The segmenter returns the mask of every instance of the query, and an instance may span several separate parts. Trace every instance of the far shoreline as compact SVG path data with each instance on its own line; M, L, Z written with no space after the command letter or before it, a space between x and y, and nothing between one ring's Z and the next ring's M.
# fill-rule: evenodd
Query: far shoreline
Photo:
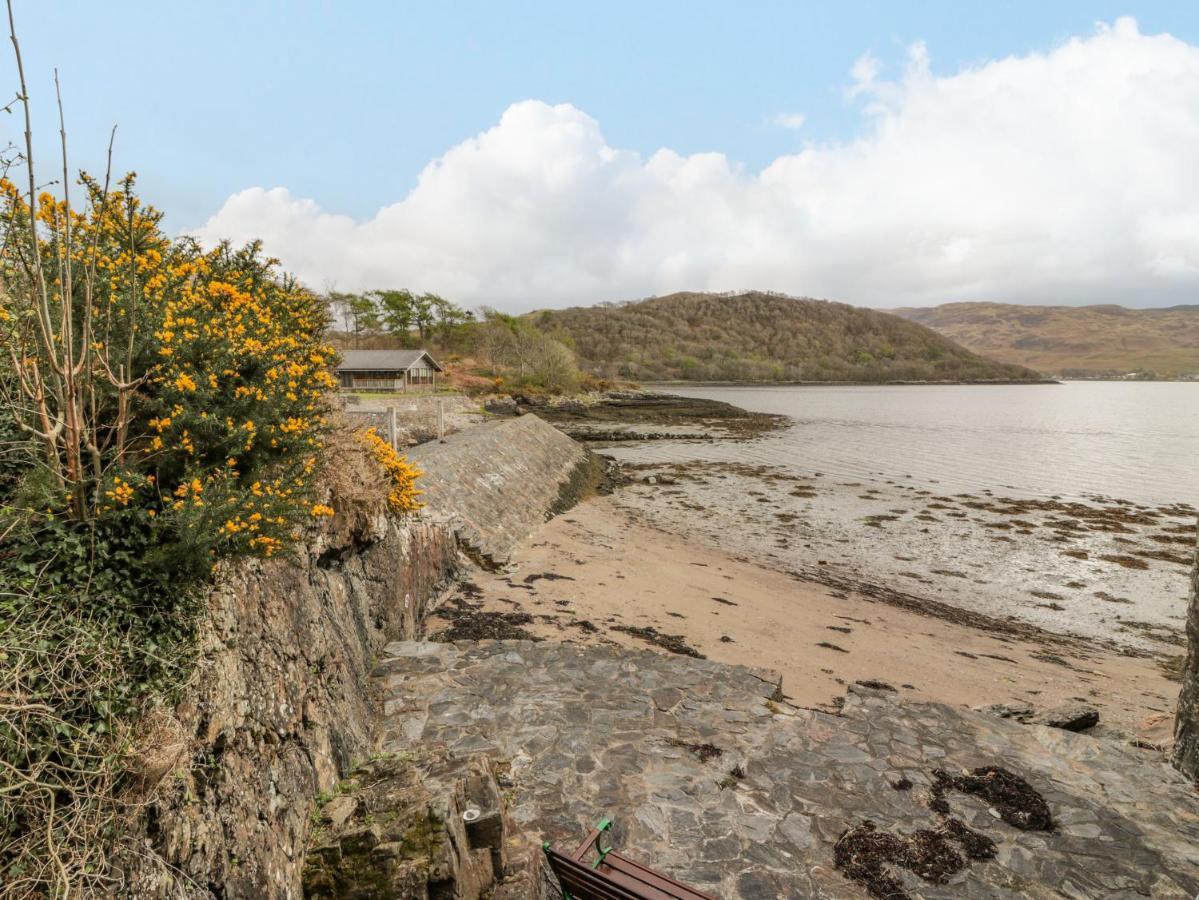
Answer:
M897 381L875 382L853 381L694 381L686 380L664 381L646 381L638 382L641 388L646 389L686 386L707 387L895 387L917 386L926 387L951 386L1037 386L1060 385L1068 383L1064 380L1047 378L1042 380L985 380L963 381Z

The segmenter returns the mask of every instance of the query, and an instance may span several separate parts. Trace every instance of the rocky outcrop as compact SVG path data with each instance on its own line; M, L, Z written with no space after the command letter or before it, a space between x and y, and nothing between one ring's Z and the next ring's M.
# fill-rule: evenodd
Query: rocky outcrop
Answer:
M382 502L334 496L335 514L324 531L314 534L296 558L242 563L223 573L203 624L198 669L185 699L175 711L177 741L171 754L151 754L159 781L145 810L122 896L248 898L299 897L301 869L316 796L334 790L341 777L370 754L373 709L367 680L376 655L388 639L418 634L428 607L459 559L451 532L423 515L401 520L385 513Z
M502 766L484 754L452 755L442 749L422 748L415 753L371 759L337 787L340 793L322 806L304 869L303 890L309 900L353 900L366 897L459 900L476 900L485 894L491 900L531 900L535 896L538 854L532 842L521 841L514 831L497 778Z
M1099 710L1090 704L1078 701L1071 701L1038 711L1032 704L1019 703L997 704L982 707L978 710L1006 719L1013 719L1022 723L1063 729L1069 731L1082 732L1092 728L1098 724L1100 717Z
M1042 711L1032 716L1028 721L1032 724L1036 724L1063 729L1068 731L1081 732L1091 728L1098 724L1100 716L1098 710L1089 704L1078 702L1069 702Z
M408 457L422 472L420 484L429 511L452 527L467 555L485 567L501 567L509 561L518 543L548 518L567 509L602 482L605 464L575 441L536 416L529 414L515 418L495 421L410 450Z

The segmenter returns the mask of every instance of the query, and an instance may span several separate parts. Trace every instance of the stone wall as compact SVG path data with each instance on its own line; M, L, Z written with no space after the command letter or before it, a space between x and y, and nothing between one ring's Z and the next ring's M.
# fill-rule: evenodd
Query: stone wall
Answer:
M337 793L345 777L371 757L377 713L369 676L387 641L420 637L424 620L458 567L463 544L481 559L501 559L550 515L568 508L588 487L602 464L574 441L532 415L481 426L416 449L428 509L403 519L387 514L377 469L362 470L341 457L328 479L335 516L315 527L295 559L239 562L220 574L202 629L199 666L183 702L171 713L158 715L155 735L141 742L131 768L146 805L137 834L128 838L119 896L166 898L289 898L301 896L301 874L319 797Z
M389 638L417 636L426 611L460 558L450 531L423 515L403 520L387 515L379 501L334 499L337 515L312 538L298 559L243 563L230 568L211 597L209 615L203 629L200 664L187 698L175 711L176 741L158 749L147 779L157 782L122 896L234 898L299 897L301 871L316 797L334 790L340 778L370 755L373 709L367 680L377 654Z
M603 479L604 464L581 445L532 414L491 422L451 436L442 442L433 442L413 448L407 455L423 472L420 483L429 512L452 526L464 550L481 565L494 566L506 565L518 543L548 518L572 505Z

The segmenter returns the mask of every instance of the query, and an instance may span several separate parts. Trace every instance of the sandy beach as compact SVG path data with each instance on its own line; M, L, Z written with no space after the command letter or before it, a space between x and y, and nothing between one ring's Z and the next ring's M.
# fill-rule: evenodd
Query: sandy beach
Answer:
M1102 726L1153 745L1168 739L1177 689L1152 657L1126 655L1112 647L1003 620L948 620L934 606L922 611L902 608L880 599L806 580L735 557L706 543L651 527L611 498L598 496L547 523L520 548L509 573L474 572L458 588L429 630L448 629L442 637L527 636L584 643L605 642L701 655L723 662L771 668L782 675L784 693L794 704L833 709L850 681L881 681L914 698L975 706L1002 703L1030 703L1039 708L1080 700L1099 708Z

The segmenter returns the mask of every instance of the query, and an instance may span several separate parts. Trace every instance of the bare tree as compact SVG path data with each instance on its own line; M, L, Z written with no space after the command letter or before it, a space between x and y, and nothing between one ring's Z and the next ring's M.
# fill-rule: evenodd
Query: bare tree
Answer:
M124 194L127 208L119 211L129 227L121 228L110 205L109 180L114 132L109 141L107 171L102 185L84 177L87 196L83 215L72 205L67 138L61 93L55 72L61 156L61 201L39 195L34 160L32 110L20 45L16 33L12 3L8 0L7 7L24 123L23 163L27 174L24 204L13 204L1 252L11 274L0 283L0 298L7 309L3 339L12 378L3 398L16 425L41 448L40 460L67 497L70 514L79 519L87 517L89 485L97 491L106 452L121 463L127 446L132 396L146 379L133 373L134 322L125 322L119 330L127 339L109 340L112 317L94 301L99 243L106 222L113 230L109 237L120 240L128 252L131 291L138 291L136 260L139 222L128 180ZM116 418L101 417L102 394L115 395ZM90 222L91 227L82 244L76 228Z

